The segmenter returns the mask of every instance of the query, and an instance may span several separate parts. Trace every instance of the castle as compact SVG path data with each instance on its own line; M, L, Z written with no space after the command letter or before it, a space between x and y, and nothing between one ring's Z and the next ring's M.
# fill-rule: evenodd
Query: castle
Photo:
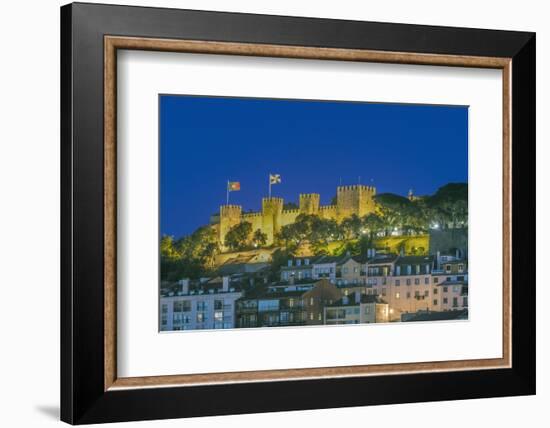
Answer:
M375 211L374 197L377 190L371 186L361 185L337 186L336 205L320 206L320 195L315 193L299 195L299 209L283 209L284 202L282 198L272 197L262 199L262 212L243 212L240 205L221 205L219 215L212 218L212 223L217 227L220 245L225 249L224 244L226 234L232 227L242 222L251 222L253 232L259 229L267 236L267 245L272 245L275 236L283 226L294 223L299 214L312 214L327 219L333 219L340 222L345 218L354 215L361 217Z

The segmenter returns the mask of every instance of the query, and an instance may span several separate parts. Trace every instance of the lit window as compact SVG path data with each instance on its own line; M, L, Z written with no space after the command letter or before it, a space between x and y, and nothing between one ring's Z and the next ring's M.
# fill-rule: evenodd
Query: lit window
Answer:
M395 294L395 299L400 299L400 293L398 292L396 293Z

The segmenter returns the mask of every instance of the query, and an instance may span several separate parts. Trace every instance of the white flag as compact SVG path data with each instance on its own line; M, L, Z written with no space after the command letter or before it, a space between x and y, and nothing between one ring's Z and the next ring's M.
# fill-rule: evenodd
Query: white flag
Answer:
M269 176L269 180L270 184L276 184L281 183L281 178L279 174L270 174Z

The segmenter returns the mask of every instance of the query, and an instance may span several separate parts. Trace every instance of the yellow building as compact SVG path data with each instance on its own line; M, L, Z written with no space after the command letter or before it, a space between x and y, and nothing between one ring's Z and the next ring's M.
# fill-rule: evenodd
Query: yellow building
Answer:
M337 186L336 205L320 206L320 194L299 194L299 209L283 210L284 202L282 198L272 197L262 199L262 210L258 212L249 212L243 213L241 205L221 205L219 218L215 218L214 223L217 223L220 245L224 248L225 237L230 228L242 222L248 222L252 224L252 233L259 229L267 236L267 245L272 245L275 236L283 226L294 223L299 214L307 214L316 215L326 219L333 219L340 222L345 218L354 215L361 217L375 211L374 197L377 191L374 187L363 185Z

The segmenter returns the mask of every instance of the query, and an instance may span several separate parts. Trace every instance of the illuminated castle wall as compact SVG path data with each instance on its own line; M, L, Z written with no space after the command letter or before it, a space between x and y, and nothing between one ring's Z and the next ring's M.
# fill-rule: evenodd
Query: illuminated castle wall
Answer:
M299 209L283 210L284 201L281 197L262 198L262 212L242 212L242 207L238 205L224 205L220 206L219 227L219 239L223 249L226 234L234 225L245 221L252 224L252 232L259 229L267 235L267 245L272 245L275 236L283 226L294 223L298 214L312 214L328 219L333 219L340 222L345 218L354 214L361 217L375 211L374 197L377 191L374 187L362 185L337 186L337 198L336 205L320 206L320 194L299 194Z

